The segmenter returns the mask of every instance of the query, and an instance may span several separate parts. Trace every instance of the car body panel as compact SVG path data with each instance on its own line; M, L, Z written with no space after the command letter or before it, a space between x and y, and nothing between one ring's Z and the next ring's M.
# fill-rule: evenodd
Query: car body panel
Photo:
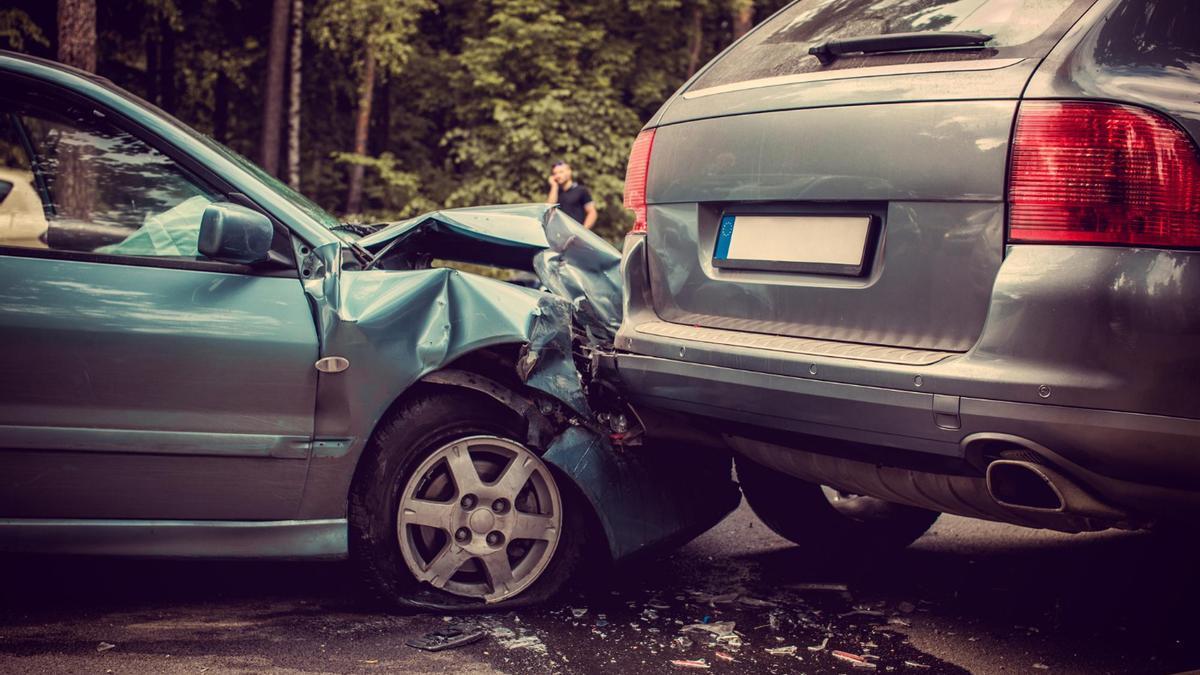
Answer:
M823 108L882 103L1015 99L1019 97L1039 63L1038 59L1027 58L914 64L910 66L885 66L834 71L830 73L813 73L706 90L683 90L669 101L656 124L660 127L697 120L767 112Z
M825 108L710 119L658 128L647 185L650 218L648 260L654 307L665 321L762 333L922 349L966 351L978 336L986 314L991 285L1002 259L1004 231L1003 193L1010 132L1016 101L967 101ZM871 214L878 222L877 241L869 243L872 262L861 277L714 268L713 259L719 225L727 212L746 213L752 209L786 214Z
M1200 144L1200 98L1195 94L1200 87L1200 49L1196 28L1200 18L1200 6L1188 0L1155 0L1149 3L1102 0L1062 40L1031 79L1025 97L1030 98L1057 98L1090 99L1130 102L1167 114L1188 131L1194 141Z
M9 517L188 518L289 518L296 512L303 486L316 390L317 339L307 301L298 279L12 256L0 264L0 368L6 385L0 391L0 438L4 444L0 513Z

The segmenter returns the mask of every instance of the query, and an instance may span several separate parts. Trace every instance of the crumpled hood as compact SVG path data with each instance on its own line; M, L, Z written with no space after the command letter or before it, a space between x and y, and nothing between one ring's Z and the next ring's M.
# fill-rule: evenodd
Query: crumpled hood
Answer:
M606 241L549 204L521 204L440 210L389 225L359 239L357 243L377 257L370 268L398 270L420 269L435 259L490 265L536 272L542 288L571 303L578 326L585 331L590 342L607 345L611 343L621 322L620 252Z

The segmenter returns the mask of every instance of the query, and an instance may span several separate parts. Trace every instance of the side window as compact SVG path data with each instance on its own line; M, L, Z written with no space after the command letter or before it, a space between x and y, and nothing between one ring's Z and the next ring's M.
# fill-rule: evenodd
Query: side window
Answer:
M162 256L196 260L200 222L205 207L219 197L180 168L173 160L115 125L95 110L52 100L48 95L30 94L15 102L0 102L0 181L12 184L0 204L0 245L137 256Z

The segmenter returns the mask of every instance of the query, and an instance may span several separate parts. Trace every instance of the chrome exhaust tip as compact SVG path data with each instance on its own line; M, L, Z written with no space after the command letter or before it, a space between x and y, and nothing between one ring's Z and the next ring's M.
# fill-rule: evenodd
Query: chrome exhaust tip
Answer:
M1075 481L1055 469L1048 466L1028 461L999 459L988 464L986 474L986 484L989 495L998 504L1007 508L1039 513L1060 513L1116 523L1127 520L1128 515L1096 499Z

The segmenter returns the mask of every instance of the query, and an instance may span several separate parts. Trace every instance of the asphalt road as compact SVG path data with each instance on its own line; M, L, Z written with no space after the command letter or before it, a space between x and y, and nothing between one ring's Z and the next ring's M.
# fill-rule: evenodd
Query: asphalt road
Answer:
M621 569L610 579L579 580L589 589L544 608L464 619L379 613L359 605L345 563L210 563L28 558L0 558L0 672L158 673L289 672L624 673L685 672L674 660L701 660L716 673L906 672L1169 673L1200 667L1200 578L1194 539L1119 532L1069 536L947 517L910 549L891 558L860 560L834 573L816 573L806 565L805 550L772 535L745 506L711 531L675 553ZM465 619L484 628L484 640L434 655L405 646L405 640ZM834 650L861 656L874 669L837 658ZM710 630L684 628L706 620Z

